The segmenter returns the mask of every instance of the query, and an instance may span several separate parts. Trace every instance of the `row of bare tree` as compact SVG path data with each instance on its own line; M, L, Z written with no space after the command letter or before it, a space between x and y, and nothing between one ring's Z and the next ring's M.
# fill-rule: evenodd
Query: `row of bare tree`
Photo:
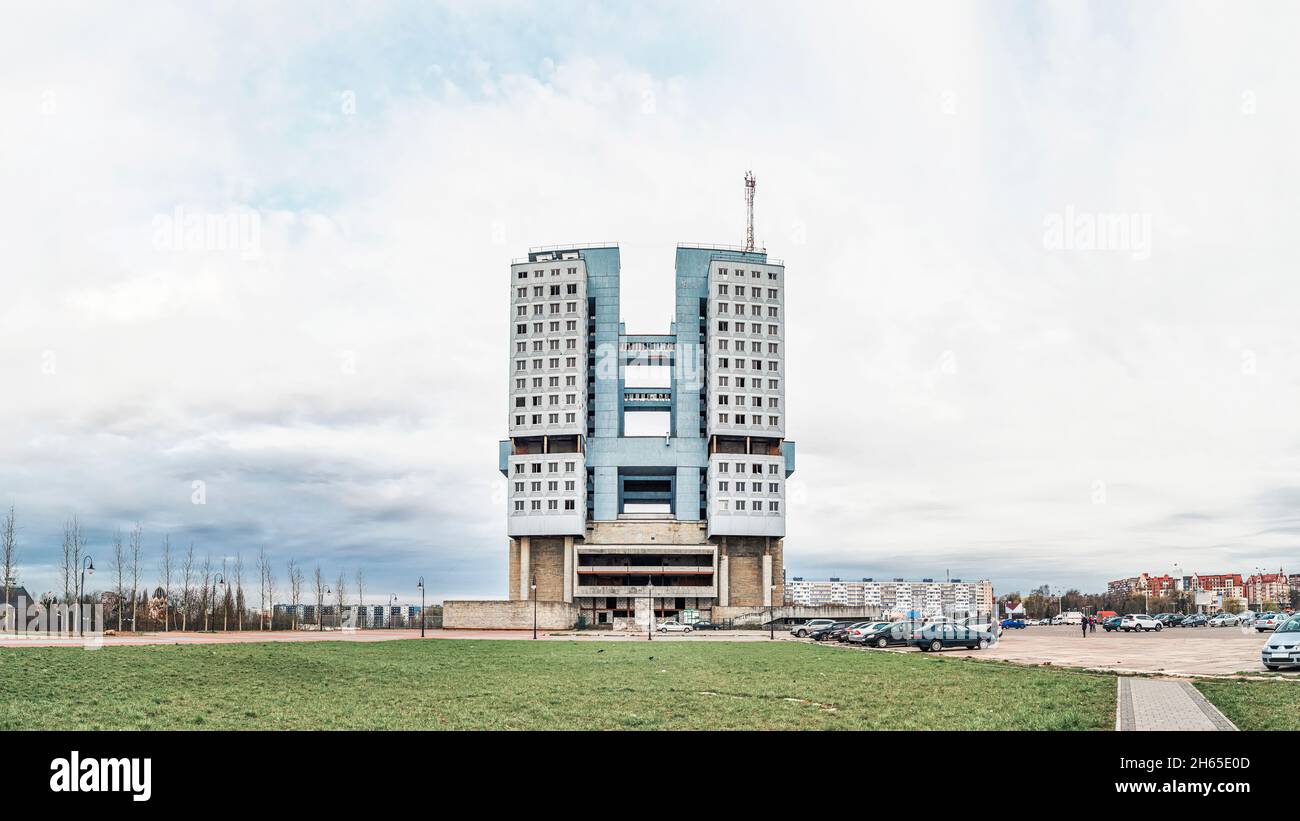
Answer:
M247 575L242 553L221 558L218 566L208 554L198 557L191 542L183 554L173 550L169 536L164 534L156 567L157 583L151 591L147 583L141 584L145 551L143 526L137 523L129 533L115 532L108 570L111 586L96 598L85 589L95 570L78 517L73 516L64 525L61 571L63 586L62 598L50 591L41 597L43 604L101 602L105 607L105 626L122 630L209 630L280 629L299 629L299 614L308 581L296 558L288 558L285 568L290 609L277 618L273 610L279 584L276 571L264 545L258 551L254 571L257 584L256 607L247 599L245 583L254 581ZM11 603L11 590L17 586L18 556L15 512L12 505L0 523L0 580L6 605ZM348 580L341 572L331 587L317 563L310 580L314 600L315 626L322 627L324 606L332 604L340 615L348 604ZM358 569L354 577L357 603L364 602L365 570Z

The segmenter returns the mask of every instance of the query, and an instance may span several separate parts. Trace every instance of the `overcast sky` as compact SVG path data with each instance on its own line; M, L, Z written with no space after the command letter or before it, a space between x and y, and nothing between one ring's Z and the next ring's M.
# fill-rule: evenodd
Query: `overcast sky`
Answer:
M1300 11L1294 4L1095 3L417 4L178 4L10 8L0 41L0 504L17 507L23 583L35 592L61 588L56 565L63 520L78 515L104 568L112 531L143 522L151 578L162 536L218 558L268 545L280 568L290 555L333 576L365 566L370 598L411 597L422 573L434 598L506 595L505 495L495 447L507 428L509 262L535 245L616 240L622 248L622 308L629 332L668 332L675 242L743 242L742 173L756 172L758 240L787 265L788 435L799 444L785 552L788 575L990 577L1000 592L1048 583L1091 589L1138 571L1243 572L1260 565L1300 570L1300 267L1298 263ZM238 229L232 248L182 229L191 216Z

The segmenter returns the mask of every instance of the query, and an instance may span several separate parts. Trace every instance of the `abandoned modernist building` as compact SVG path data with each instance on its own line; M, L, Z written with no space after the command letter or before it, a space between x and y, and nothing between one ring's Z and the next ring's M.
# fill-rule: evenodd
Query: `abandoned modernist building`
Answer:
M785 269L765 252L725 246L679 245L675 254L675 317L667 334L628 334L620 318L620 259L617 245L538 247L510 267L509 438L499 444L499 468L508 481L509 599L567 604L589 624L645 625L652 609L657 620L692 611L706 619L783 602L782 552L786 518L786 481L794 471L795 443L786 440Z

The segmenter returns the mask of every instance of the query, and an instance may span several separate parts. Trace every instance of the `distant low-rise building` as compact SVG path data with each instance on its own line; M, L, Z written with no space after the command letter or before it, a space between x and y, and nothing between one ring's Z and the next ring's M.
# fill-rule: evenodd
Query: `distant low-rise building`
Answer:
M1259 573L1253 574L1247 578L1244 585L1245 591L1245 597L1250 607L1259 608L1267 604L1279 606L1290 604L1290 587L1288 576L1280 569L1277 573Z
M840 605L878 609L888 612L918 610L929 616L971 612L992 613L994 599L992 585L988 580L966 582L961 580L939 581L928 579L909 581L899 578L887 581L877 581L871 578L847 581L836 576L822 581L795 577L789 582L787 601L792 605L811 606Z

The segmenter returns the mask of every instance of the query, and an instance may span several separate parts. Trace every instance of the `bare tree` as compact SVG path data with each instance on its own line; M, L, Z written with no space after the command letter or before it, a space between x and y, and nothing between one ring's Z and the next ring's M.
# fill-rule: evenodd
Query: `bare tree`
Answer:
M182 566L183 589L181 606L182 620L181 631L187 631L189 617L192 585L194 574L194 547L191 541Z
M318 632L323 631L323 614L324 598L326 590L320 566L317 564L315 568L313 577L316 600L316 611Z
M11 602L11 589L16 583L17 559L16 528L15 508L11 505L3 521L0 525L0 583L4 588L4 603L7 609Z
M164 628L165 632L169 632L170 619L169 618L172 577L172 561L169 536L165 535L162 553L160 560L160 579L163 583L163 600Z
M288 562L288 578L290 586L292 611L291 629L296 630L298 609L301 600L303 581L302 571L297 565L295 560L291 558Z
M202 596L201 607L203 615L204 631L208 631L210 626L209 619L212 615L211 610L215 610L215 582L213 578L213 568L210 554L206 554L200 569L200 574L202 581Z
M80 543L79 526L75 515L65 523L63 544L62 564L61 568L64 588L64 602L71 604L77 593L77 579L76 572L80 559L79 551Z
M243 615L245 604L242 584L243 580L243 571L242 552L237 552L234 564L234 577L236 590L235 599L235 604L237 616L238 630L242 632Z
M276 593L276 580L274 568L269 559L266 563L266 573L265 586L266 590L265 599L269 608L266 612L267 616L268 629L274 629L273 621L274 611L274 601Z
M343 612L345 596L345 585L346 581L344 573L341 570L336 580L335 594L336 604L336 620L337 626L341 628L343 625Z
M264 545L259 548L256 566L257 566L259 585L259 630L265 629L265 621L267 602L267 576L269 568Z
M367 613L364 603L364 597L363 593L365 580L364 570L359 568L356 572L355 580L360 617L360 628L365 629L367 620Z
M116 580L117 631L121 633L122 627L123 606L125 597L124 588L124 582L126 570L126 552L122 532L119 530L115 532L113 544L113 569Z
M227 558L223 556L222 560L220 577L223 588L223 631L228 630L228 618L231 607L231 587L228 581L228 565ZM215 585L213 591L214 605L216 592ZM214 630L215 628L215 618L214 620Z
M143 533L142 526L138 521L131 534L131 566L132 588L132 613L131 620L133 632L138 631L137 619L138 611L140 563L143 556L143 547L142 543Z

